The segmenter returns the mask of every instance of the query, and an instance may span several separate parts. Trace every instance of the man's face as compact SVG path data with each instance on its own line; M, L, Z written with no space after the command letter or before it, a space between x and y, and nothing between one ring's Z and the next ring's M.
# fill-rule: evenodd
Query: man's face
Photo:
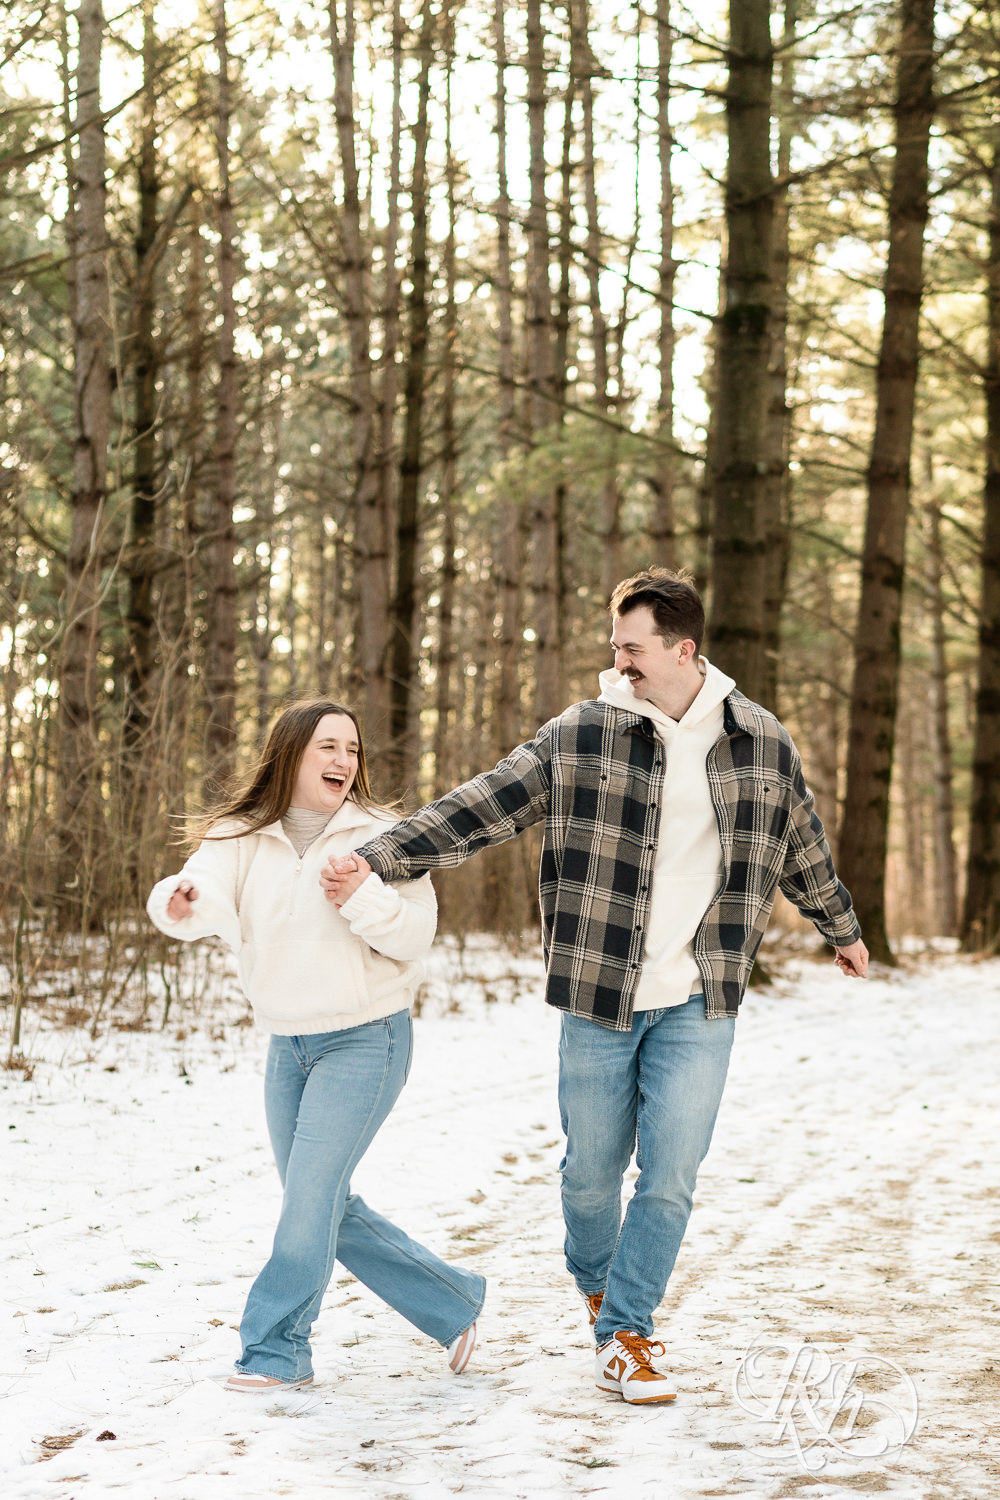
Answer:
M629 679L636 697L648 701L668 713L686 693L691 674L691 666L697 655L693 640L685 639L670 645L656 632L654 615L648 606L642 605L614 618L611 645L615 653L614 667Z

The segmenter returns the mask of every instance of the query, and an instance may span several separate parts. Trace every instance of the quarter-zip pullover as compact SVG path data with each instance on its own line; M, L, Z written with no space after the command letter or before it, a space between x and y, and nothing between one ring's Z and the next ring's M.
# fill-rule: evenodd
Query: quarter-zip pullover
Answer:
M327 859L343 856L394 821L393 816L367 810L348 799L329 820L324 831L299 855L278 821L251 835L203 840L179 873L157 883L146 908L155 925L167 934L187 941L217 934L236 954L239 977L252 1006L256 1023L266 1031L281 1035L299 1035L340 1030L393 1014L411 1004L420 975L419 960L430 950L436 927L436 901L429 877L389 885L373 873L339 909L325 897L318 878ZM199 893L192 915L176 922L167 915L166 906L181 879L190 880Z

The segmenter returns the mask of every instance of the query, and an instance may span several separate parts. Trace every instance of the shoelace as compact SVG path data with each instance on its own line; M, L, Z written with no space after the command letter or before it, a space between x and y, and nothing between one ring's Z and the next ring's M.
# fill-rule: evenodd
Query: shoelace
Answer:
M651 1359L655 1354L657 1358L666 1354L665 1346L661 1342L647 1340L636 1334L619 1332L616 1336L618 1342L623 1345L640 1366L652 1370Z

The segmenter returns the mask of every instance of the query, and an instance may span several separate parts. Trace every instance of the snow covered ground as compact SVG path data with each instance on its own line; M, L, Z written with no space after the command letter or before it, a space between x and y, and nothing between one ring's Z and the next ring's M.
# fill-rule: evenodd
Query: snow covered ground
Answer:
M408 1500L441 1497L649 1496L661 1500L749 1494L769 1500L854 1494L965 1500L1000 1494L1000 1374L995 1267L1000 1241L996 1111L1000 965L940 957L864 984L845 981L826 963L791 961L771 990L752 992L739 1024L730 1081L687 1240L657 1323L680 1396L672 1407L630 1408L593 1387L589 1334L563 1267L556 1170L561 1150L555 1095L556 1016L540 1002L540 964L484 944L465 953L438 948L409 1085L354 1182L370 1201L447 1256L479 1267L491 1280L477 1351L466 1375L451 1377L441 1351L344 1275L334 1277L316 1333L316 1387L276 1398L235 1397L218 1388L238 1348L233 1326L268 1246L279 1200L258 1098L264 1039L237 1022L243 1008L233 1000L160 1032L111 1031L94 1043L84 1032L37 1025L24 1040L35 1074L0 1073L0 1124L5 1144L0 1331L0 1490L6 1500L130 1495L145 1500L235 1500L286 1495ZM874 1454L905 1398L905 1382L887 1366L863 1366L834 1433L841 1447L794 1448L833 1420L818 1391L788 1389L783 1424L741 1407L733 1388L743 1352L756 1343L811 1349L837 1366L863 1354L897 1365L920 1399L915 1437L888 1462Z

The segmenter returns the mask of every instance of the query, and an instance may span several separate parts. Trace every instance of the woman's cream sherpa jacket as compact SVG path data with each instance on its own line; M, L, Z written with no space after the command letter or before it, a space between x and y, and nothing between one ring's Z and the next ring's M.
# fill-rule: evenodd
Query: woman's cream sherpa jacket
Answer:
M369 811L348 799L300 859L278 821L255 834L226 839L205 839L176 875L161 880L150 894L146 911L162 932L186 941L217 934L236 953L240 979L259 1027L279 1035L313 1034L352 1027L387 1016L410 1005L420 974L419 961L430 949L436 929L436 901L429 875L390 886L372 873L339 910L325 896L318 878L327 859L348 853L394 822L393 816ZM175 921L167 916L167 904L182 878L190 880L200 894L191 916Z

